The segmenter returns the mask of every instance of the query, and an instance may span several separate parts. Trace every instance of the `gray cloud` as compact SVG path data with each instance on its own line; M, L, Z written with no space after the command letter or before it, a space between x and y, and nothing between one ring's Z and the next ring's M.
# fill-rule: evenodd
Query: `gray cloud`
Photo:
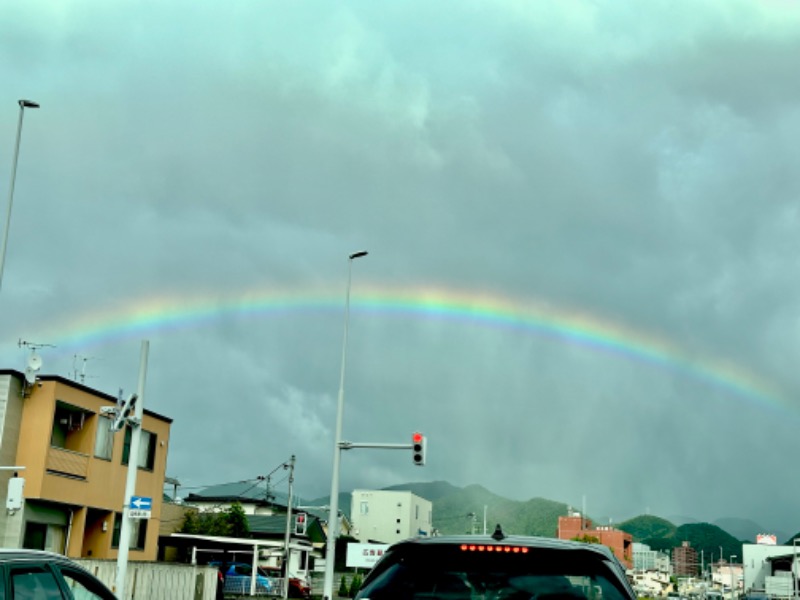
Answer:
M798 299L797 175L798 85L794 75L800 17L791 3L651 2L645 10L627 3L452 2L390 6L358 1L344 6L244 3L223 10L215 4L108 5L87 0L54 7L44 1L0 9L1 138L11 150L19 96L43 103L26 117L0 314L2 364L22 367L18 338L59 345L43 352L50 373L69 375L75 355L88 356L89 383L108 393L135 386L140 338L152 340L147 406L175 419L168 469L188 486L250 478L297 454L300 495L318 497L329 491L348 253L366 247L371 255L355 264L344 434L355 441L405 441L415 429L429 435L430 463L421 472L403 452L353 450L343 460L342 487L379 487L415 480L445 479L459 485L476 482L515 499L542 496L578 505L586 495L590 512L619 518L642 513L751 517L767 526L795 530L792 485L778 459L794 448ZM487 317L415 312L368 302L378 289L397 299L439 289L496 311L507 303L518 320L503 326ZM565 335L567 329L620 337L617 349ZM666 351L666 362L648 362L630 349L638 345ZM743 394L713 382L709 374L744 385ZM533 326L559 316L560 334ZM0 156L0 180L7 181L9 163Z

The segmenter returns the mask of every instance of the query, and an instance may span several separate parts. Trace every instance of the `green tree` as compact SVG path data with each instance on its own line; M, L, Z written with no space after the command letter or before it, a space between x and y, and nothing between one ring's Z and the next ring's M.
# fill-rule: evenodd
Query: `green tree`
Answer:
M589 543L598 544L600 543L600 539L594 536L591 536L587 534L582 535L574 537L571 541L576 541L584 543Z
M249 537L249 529L244 511L240 503L236 502L225 511L218 512L212 511L201 512L196 510L190 510L185 515L179 532L189 534L228 537Z
M241 504L238 501L233 503L227 511L227 522L229 530L228 536L242 538L249 537L249 533L250 533L246 515Z
M354 598L360 589L363 582L360 574L356 573L352 579L349 591L349 597Z

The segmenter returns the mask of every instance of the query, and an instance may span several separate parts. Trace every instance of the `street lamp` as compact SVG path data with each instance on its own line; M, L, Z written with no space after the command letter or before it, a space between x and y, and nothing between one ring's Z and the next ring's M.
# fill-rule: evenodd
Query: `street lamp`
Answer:
M731 555L730 557L729 566L731 578L731 600L734 600L735 596L734 591L734 579L733 562L737 555Z
M341 442L344 402L344 388L349 317L350 297L352 274L352 264L355 259L367 256L368 251L360 251L348 255L348 276L346 294L344 329L339 390L338 396L333 458L332 479L329 505L327 542L323 594L323 599L328 600L333 599L333 583L338 522L339 471L341 452L340 446Z
M15 147L11 169L7 208L2 247L0 250L0 288L2 285L2 279L4 267L11 216L16 173L20 145L24 108L39 108L39 104L30 100L20 99L18 103L20 107Z

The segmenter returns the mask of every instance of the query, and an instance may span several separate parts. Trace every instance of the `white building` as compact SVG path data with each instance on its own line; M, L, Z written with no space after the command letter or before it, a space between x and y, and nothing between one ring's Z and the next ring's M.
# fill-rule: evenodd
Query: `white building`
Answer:
M432 503L408 491L368 490L354 490L352 494L351 515L351 534L361 542L391 543L413 537L430 537L432 527Z
M671 564L668 555L662 552L652 550L649 545L633 542L633 569L639 571L657 571L667 573L671 573Z
M794 582L791 571L800 572L797 565L800 561L800 547L788 545L743 544L744 589L746 592L753 591L763 591L773 597L794 597L796 592L793 590Z

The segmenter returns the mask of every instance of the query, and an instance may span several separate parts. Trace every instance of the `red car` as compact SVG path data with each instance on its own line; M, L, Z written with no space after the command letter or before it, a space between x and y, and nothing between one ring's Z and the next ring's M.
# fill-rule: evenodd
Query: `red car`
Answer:
M289 598L300 598L308 600L311 594L311 588L302 579L294 577L290 577L288 595ZM262 567L269 575L274 580L283 580L283 575L278 567Z

